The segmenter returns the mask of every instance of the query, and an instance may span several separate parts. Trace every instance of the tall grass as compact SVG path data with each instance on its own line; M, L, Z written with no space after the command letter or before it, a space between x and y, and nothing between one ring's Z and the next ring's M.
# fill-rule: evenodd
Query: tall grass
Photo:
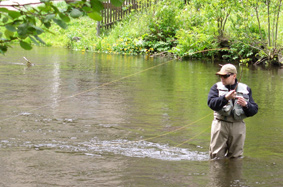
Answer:
M43 39L47 46L56 46L65 47L77 50L83 50L87 49L89 50L93 50L95 42L100 39L96 36L96 32L97 22L96 22L88 17L83 17L79 19L72 19L70 23L69 22L68 27L67 29L63 29L58 26L54 24L51 28L52 33L48 33L48 32L41 35Z

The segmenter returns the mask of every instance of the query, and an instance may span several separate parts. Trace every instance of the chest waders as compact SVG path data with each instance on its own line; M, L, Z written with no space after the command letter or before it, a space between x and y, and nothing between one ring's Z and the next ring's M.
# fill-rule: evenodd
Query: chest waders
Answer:
M238 99L237 98L234 100L229 100L228 102L221 110L213 112L216 119L221 120L232 122L242 121L246 116L241 105L237 104ZM248 97L249 92L247 88L247 85L242 83L239 83L237 87L236 94L236 96L241 97L243 97L247 103L249 100L249 95ZM219 92L219 96L221 96L225 95L230 91L221 83L223 82L218 82L217 84L217 88Z

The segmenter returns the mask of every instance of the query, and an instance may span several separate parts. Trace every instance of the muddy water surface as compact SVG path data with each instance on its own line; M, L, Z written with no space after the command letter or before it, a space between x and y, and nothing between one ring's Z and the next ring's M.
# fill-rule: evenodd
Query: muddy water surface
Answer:
M246 83L252 88L254 100L258 103L260 109L257 115L246 120L247 126L247 135L244 160L224 160L213 162L208 160L208 151L212 113L205 103L210 88L219 78L213 74L219 69L218 63L203 61L169 61L162 59L77 52L59 48L36 48L31 51L24 51L15 47L0 59L0 165L0 186L193 186L283 186L282 155L283 71L276 69L264 69L257 67L244 68L242 82ZM23 55L36 65L30 67L26 67Z

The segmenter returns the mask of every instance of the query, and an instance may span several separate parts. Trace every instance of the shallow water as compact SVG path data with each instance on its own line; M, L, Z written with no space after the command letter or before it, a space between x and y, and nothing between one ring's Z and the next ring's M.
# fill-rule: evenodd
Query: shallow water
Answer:
M0 186L7 186L202 186L282 186L283 167L282 156L282 113L283 69L263 69L259 67L244 67L242 82L246 83L252 88L254 100L258 103L260 109L257 115L246 120L247 130L244 159L232 160L209 161L208 152L212 112L205 104L210 87L219 79L214 74L219 68L218 64L207 61L180 61L139 57L77 52L59 48L36 48L31 51L24 51L16 47L1 58L0 69L0 116ZM26 67L23 55L36 65L30 67Z

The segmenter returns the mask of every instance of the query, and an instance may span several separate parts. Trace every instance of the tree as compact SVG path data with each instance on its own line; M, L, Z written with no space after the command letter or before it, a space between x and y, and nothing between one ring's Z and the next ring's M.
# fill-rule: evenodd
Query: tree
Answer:
M267 42L265 42L263 37L260 38L264 41L262 41L261 46L261 47L258 54L259 58L259 60L255 64L259 64L264 62L268 64L272 63L273 64L280 64L282 61L281 52L282 48L278 47L278 34L279 20L281 9L282 4L282 0L278 0L274 1L268 0L263 1L255 0L250 0L250 2L256 13L257 20L258 24L258 30L260 31L260 35L262 36L262 26L261 22L266 22L267 24L267 28L265 28L267 35ZM266 18L267 16L266 20L265 17L260 15L258 11L258 10L261 7L262 10L266 10Z
M61 27L61 28L66 29L67 25L71 18L78 18L85 15L97 21L101 21L102 19L100 11L104 9L103 0L62 0L65 4L64 8L59 9L54 2L56 0L40 0L40 3L30 3L22 5L18 4L11 5L10 7L4 7L0 5L0 53L4 54L8 49L10 47L10 43L14 41L18 41L21 47L27 50L31 50L32 48L31 44L25 40L29 37L34 44L44 43L44 41L38 36L44 32L48 32L53 33L50 29L51 25L55 23ZM111 0L111 4L115 6L121 6L125 0Z
M206 0L204 4L203 5L205 8L206 13L207 11L207 19L217 24L218 32L218 37L223 38L225 35L225 28L227 24L227 21L233 10L237 5L237 1L233 0L213 0L215 1Z

